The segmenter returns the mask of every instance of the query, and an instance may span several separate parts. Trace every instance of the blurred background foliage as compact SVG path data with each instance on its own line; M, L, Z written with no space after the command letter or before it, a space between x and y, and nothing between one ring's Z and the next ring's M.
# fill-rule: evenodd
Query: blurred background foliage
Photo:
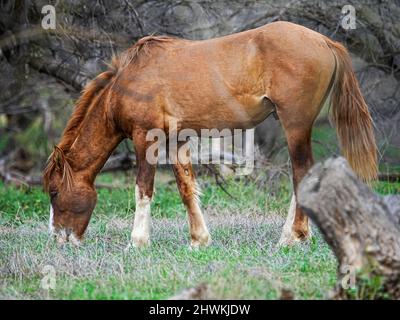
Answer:
M112 55L121 52L143 36L151 34L165 34L192 39L205 39L250 29L278 20L286 20L301 24L344 43L351 53L355 70L375 122L375 129L380 151L380 172L397 175L400 171L400 1L358 0L349 1L237 0L200 1L174 0L159 1L153 0L84 0L60 1L1 0L0 5L0 102L0 179L7 181L20 181L28 176L39 175L54 144L58 142L64 127L73 109L74 103L85 83L105 68ZM256 139L262 158L273 163L287 163L288 157L279 122L270 117L256 128ZM330 126L325 109L317 121L313 135L313 144L316 161L339 152L334 129ZM342 7L350 2L356 9L356 30L345 30L341 27ZM56 30L41 29L42 7L50 3L56 7ZM129 162L132 152L131 143L122 143L114 153L113 161ZM123 162L115 167L125 167Z

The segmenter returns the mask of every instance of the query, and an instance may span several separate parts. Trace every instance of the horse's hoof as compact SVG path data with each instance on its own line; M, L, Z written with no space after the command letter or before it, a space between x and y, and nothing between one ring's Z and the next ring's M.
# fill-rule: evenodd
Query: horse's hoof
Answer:
M132 242L130 243L125 247L124 252L126 254L127 254L132 251L130 250L135 250L148 247L151 245L149 243L145 244L138 245Z
M200 248L209 246L211 244L212 240L210 235L209 234L205 234L207 235L200 237L191 240L190 249L192 250L196 250Z
M131 242L130 242L125 250L128 250L132 248L142 248L149 247L150 245L150 241L148 237L132 237Z
M292 231L291 232L286 234L282 232L282 234L279 241L277 245L277 247L289 247L294 245L298 243L306 241L310 239L312 235L310 231L306 233L300 233Z
M297 243L301 242L301 239L293 236L294 235L291 235L287 236L281 237L277 245L278 249L280 247L289 247L293 246Z

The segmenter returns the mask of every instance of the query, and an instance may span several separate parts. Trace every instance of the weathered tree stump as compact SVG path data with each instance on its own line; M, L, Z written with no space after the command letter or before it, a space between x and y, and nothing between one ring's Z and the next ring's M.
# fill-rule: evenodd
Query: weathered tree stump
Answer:
M344 158L335 158L314 166L303 180L299 188L298 199L299 204L306 213L319 228L327 242L331 247L339 262L338 271L338 282L334 298L345 299L357 298L362 299L400 299L400 195L380 196L374 193L370 187L360 181L352 171ZM343 275L350 272L354 282L354 287L350 289L343 285Z

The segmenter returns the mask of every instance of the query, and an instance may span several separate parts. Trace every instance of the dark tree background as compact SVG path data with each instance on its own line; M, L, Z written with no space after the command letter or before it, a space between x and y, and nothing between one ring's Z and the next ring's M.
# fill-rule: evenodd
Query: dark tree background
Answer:
M331 1L255 0L179 1L107 0L37 1L21 0L11 1L5 0L0 3L0 177L7 180L12 172L23 176L41 170L53 145L57 142L73 107L74 103L85 83L105 68L112 55L118 53L132 45L140 37L151 34L166 34L193 39L205 39L241 31L279 20L296 22L344 43L351 52L356 72L375 122L380 152L381 171L400 172L400 1L359 0ZM265 156L281 160L286 155L279 123L271 117L257 128L256 138ZM314 136L317 158L338 153L334 131L329 127L325 111L318 121ZM56 9L56 30L44 30L40 25L45 14L41 14L42 6L52 4ZM342 28L342 6L352 4L356 10L356 30L346 30ZM127 152L129 145L124 143L115 153Z

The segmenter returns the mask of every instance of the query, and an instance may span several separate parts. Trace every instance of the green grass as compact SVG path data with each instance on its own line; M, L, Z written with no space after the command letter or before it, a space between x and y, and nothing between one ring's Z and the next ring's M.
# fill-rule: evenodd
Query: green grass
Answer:
M134 214L134 193L132 188L103 189L99 190L98 202L84 244L79 248L69 245L59 246L47 236L48 198L39 188L16 188L0 185L0 298L77 299L166 299L185 289L204 283L208 285L208 297L220 299L275 299L279 297L283 288L291 290L298 299L324 299L335 284L337 263L330 249L316 229L310 242L290 248L276 248L292 191L284 180L281 186L272 196L267 188L258 186L243 179L228 181L227 190L234 198L227 195L209 179L199 179L203 190L202 203L213 240L211 247L195 251L188 250L189 235L185 211L174 183L161 175L156 184L157 191L152 206L152 218L151 246L146 249L123 251L129 240ZM41 282L44 277L42 270L45 265L54 266L56 273L56 288L48 291L41 288ZM374 188L383 194L400 192L400 184L377 183ZM132 177L101 175L97 182L133 181Z
M382 195L396 194L400 194L400 182L391 183L380 181L378 181L373 184L373 189L378 193Z
M335 129L328 124L322 124L319 126L314 126L312 133L312 143L313 153L315 161L321 161L328 158L335 154L340 154L340 151L338 145L337 137Z

